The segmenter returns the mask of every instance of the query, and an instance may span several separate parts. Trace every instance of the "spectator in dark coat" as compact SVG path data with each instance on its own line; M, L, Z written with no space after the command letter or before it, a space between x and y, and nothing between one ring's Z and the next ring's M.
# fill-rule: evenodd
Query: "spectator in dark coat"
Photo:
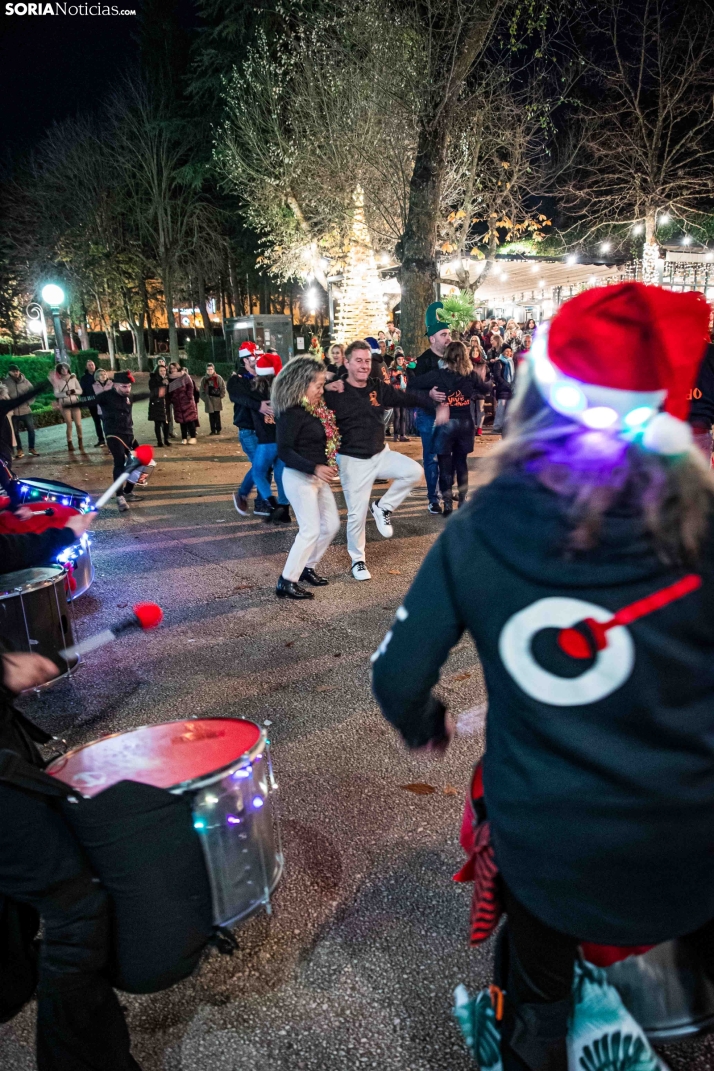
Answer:
M94 393L94 388L96 368L95 362L90 359L86 361L85 371L80 378L80 383L83 396L90 396ZM93 445L97 447L105 445L105 437L100 415L96 404L90 404L87 407L94 424L97 437L97 442Z
M207 364L205 376L201 379L200 396L204 402L205 410L209 417L211 435L219 435L222 429L221 422L222 400L226 394L226 384L222 377L216 373L214 364Z
M190 375L176 362L171 362L168 371L169 382L168 391L169 403L173 411L174 420L181 425L182 444L196 444L195 432L198 416L197 406L194 397L194 384Z
M149 378L149 387L150 393L148 411L148 420L153 421L158 447L170 446L168 416L169 412L168 397L168 390L169 380L166 365L157 365Z

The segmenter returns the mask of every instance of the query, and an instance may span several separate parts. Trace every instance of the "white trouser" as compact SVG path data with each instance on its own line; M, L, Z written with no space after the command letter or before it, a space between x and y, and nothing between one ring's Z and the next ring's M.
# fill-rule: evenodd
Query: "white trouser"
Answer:
M289 553L282 575L287 581L298 582L305 567L315 568L339 530L340 522L337 506L330 485L314 476L286 467L283 472L283 486L299 526L299 530Z
M384 510L394 511L423 477L423 471L420 465L408 456L392 451L386 444L382 451L368 459L360 459L341 454L337 455L342 487L348 511L347 524L347 545L352 562L365 561L365 526L373 482L378 479L390 479L394 481L378 503Z

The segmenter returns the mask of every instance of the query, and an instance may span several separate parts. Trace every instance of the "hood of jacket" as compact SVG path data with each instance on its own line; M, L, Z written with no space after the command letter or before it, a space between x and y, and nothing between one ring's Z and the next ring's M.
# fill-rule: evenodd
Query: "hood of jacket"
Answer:
M623 506L605 514L598 546L586 552L569 551L567 543L573 526L568 516L569 504L566 499L545 487L532 475L518 470L502 474L475 494L469 520L475 527L477 536L495 557L510 571L536 584L578 588L609 587L657 576L668 569L657 556L652 537L646 530L641 513ZM493 525L493 517L498 517L498 526Z

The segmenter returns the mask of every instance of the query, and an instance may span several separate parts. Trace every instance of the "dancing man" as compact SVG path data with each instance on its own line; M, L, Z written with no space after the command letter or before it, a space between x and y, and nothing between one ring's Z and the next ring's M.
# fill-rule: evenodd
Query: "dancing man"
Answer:
M348 345L345 354L346 379L337 380L325 387L325 402L335 413L341 438L341 446L337 459L342 487L348 509L347 526L348 551L352 561L351 571L354 578L361 581L372 579L365 562L366 520L373 485L376 480L385 479L394 481L386 493L370 509L382 537L389 538L393 535L391 515L422 477L422 470L417 462L405 455L391 451L385 442L384 409L408 407L434 408L430 401L443 402L446 396L435 388L430 393L398 390L379 378L371 378L372 356L369 344L361 339Z

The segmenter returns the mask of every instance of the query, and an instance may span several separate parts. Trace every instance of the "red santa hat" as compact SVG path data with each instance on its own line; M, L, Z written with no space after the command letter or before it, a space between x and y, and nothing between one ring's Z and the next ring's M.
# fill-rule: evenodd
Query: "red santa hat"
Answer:
M242 359L259 355L261 351L255 342L247 340L240 344L239 353L240 360Z
M260 353L257 358L256 363L256 376L272 376L276 374L274 365L270 354L266 354Z
M564 303L551 322L540 326L528 356L536 382L545 400L557 411L593 429L606 429L634 435L641 431L643 444L657 453L672 455L684 452L691 444L691 431L686 422L690 397L709 337L710 308L702 293L679 293L632 281L608 287L593 288Z

